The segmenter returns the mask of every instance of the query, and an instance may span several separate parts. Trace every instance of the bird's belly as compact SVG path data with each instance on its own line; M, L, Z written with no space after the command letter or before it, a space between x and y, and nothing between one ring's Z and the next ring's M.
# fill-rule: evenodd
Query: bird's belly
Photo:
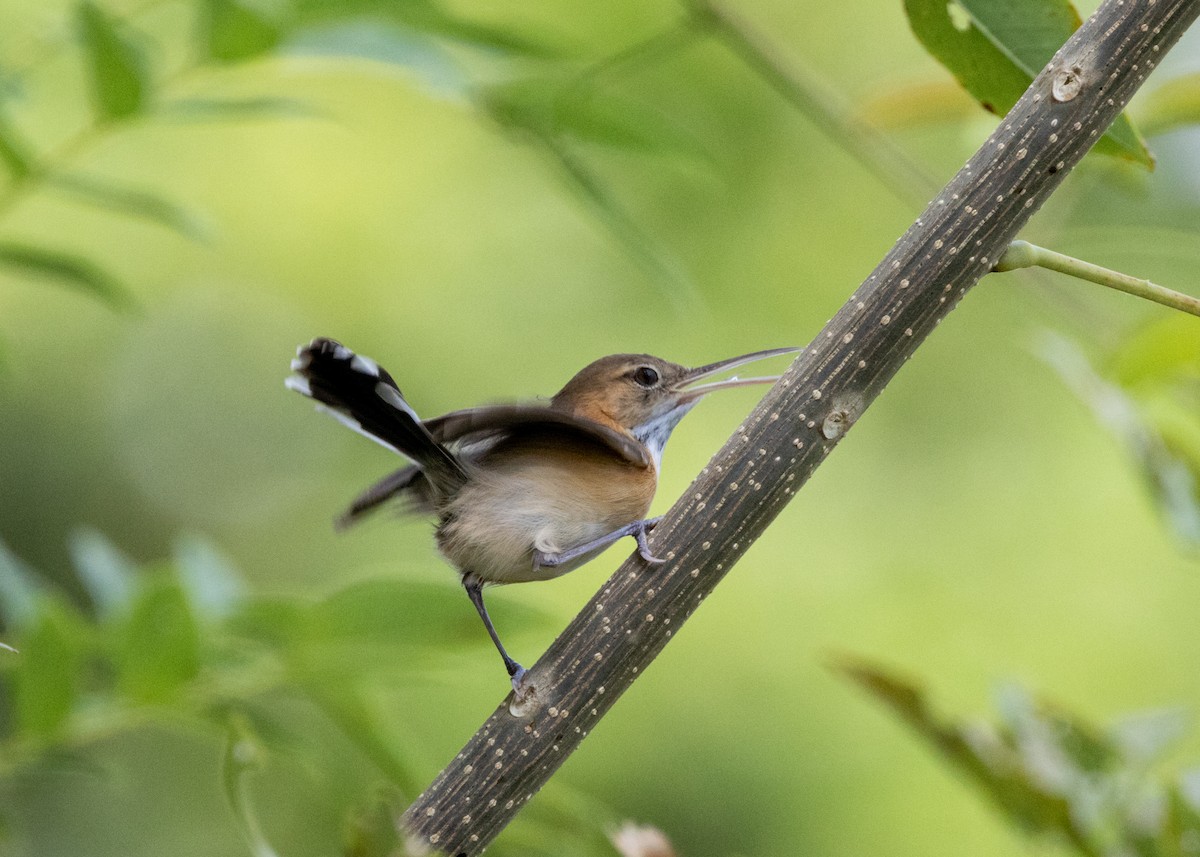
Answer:
M584 468L542 455L537 458L512 461L476 473L447 508L438 535L439 550L463 573L472 573L489 583L512 583L553 578L577 568L603 549L556 566L534 568L533 552L558 553L581 546L645 516L653 494L655 474L623 464L603 462Z

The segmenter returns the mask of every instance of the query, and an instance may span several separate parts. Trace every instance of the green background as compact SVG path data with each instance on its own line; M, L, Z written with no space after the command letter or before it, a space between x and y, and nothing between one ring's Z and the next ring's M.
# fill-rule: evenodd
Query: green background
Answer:
M488 401L549 396L589 360L614 351L646 351L692 365L755 349L808 342L917 214L711 39L617 74L603 85L660 113L699 145L699 156L571 144L688 283L673 282L640 263L578 196L544 152L485 117L462 83L504 79L497 62L413 37L409 66L303 52L172 76L164 92L296 98L306 111L203 123L152 118L88 133L68 163L166 195L203 218L208 238L198 242L37 189L0 213L3 235L45 239L101 262L131 289L141 310L119 314L79 292L0 270L0 536L16 554L86 604L67 552L70 533L89 525L141 563L161 561L181 533L203 534L230 556L255 592L321 596L359 580L396 577L456 589L423 521L381 519L339 535L330 522L352 495L398 463L281 386L296 345L329 335L382 362L425 416ZM825 667L831 654L854 652L922 677L947 712L983 713L997 684L1014 679L1104 724L1130 711L1199 703L1200 567L1163 524L1130 457L1036 353L1043 332L1057 329L1097 354L1166 312L1077 282L1012 274L986 279L942 325L783 514L557 776L625 817L661 826L686 856L783 854L996 855L1025 851L1026 842L887 714ZM240 855L248 853L221 793L221 733L157 712L141 723L7 774L1 855ZM1160 165L1153 175L1113 163L1087 163L1029 229L1029 239L1188 290L1200 268L1200 138L1186 130L1150 140ZM756 2L739 8L786 56L859 106L908 97L902 87L950 80L910 35L900 2ZM428 781L499 701L506 682L481 630L436 639L375 689L387 740L402 746ZM301 700L278 700L313 756L271 755L252 789L267 836L282 856L330 854L338 848L347 807L378 775L344 738ZM0 2L0 56L40 55L21 114L40 141L60 140L90 120L69 43L68 3ZM570 47L569 65L612 54L680 16L673 3L462 3L456 10ZM495 592L493 614L515 657L531 663L629 550L627 542L562 580ZM756 401L753 389L716 395L680 425L668 447L654 513L664 512ZM938 119L889 133L941 183L987 135L993 119L962 101ZM162 41L157 62L179 64L179 10L166 3L136 21ZM1159 73L1196 66L1200 45L1193 35ZM1179 750L1177 767L1200 751L1194 736Z

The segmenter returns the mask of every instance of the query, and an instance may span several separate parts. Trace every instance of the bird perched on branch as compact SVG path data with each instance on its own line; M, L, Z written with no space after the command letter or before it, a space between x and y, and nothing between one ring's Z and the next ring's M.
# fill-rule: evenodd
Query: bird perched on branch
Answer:
M437 518L436 542L443 555L461 573L462 583L505 664L518 698L523 696L524 669L508 655L483 604L484 585L552 579L578 567L624 536L634 536L642 559L653 565L663 562L652 554L646 536L658 519L646 519L657 485L663 448L674 427L706 394L715 390L774 381L778 376L696 382L746 363L795 351L791 348L764 350L691 369L650 355L621 354L604 357L583 368L546 404L493 405L457 411L422 422L387 370L331 339L319 338L299 348L286 386L311 398L346 425L413 461L366 490L339 519L339 526L349 525L391 500L399 500L408 511L433 515Z

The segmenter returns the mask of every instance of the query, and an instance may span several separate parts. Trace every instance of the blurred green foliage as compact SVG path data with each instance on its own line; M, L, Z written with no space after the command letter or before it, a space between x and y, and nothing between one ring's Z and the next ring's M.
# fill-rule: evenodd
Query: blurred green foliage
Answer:
M139 569L96 532L83 532L73 542L75 567L93 605L93 616L84 615L58 592L39 585L39 578L5 550L0 558L8 590L0 606L15 647L0 664L8 729L0 746L0 780L13 790L31 768L53 771L107 738L143 729L148 721L172 722L225 744L222 780L229 805L254 853L274 853L260 824L253 789L254 774L276 754L306 765L321 764L303 720L288 722L282 706L300 700L338 729L350 749L366 763L358 786L339 797L348 824L345 848L350 853L384 854L354 840L360 834L350 819L375 813L385 787L389 806L400 808L422 785L402 742L398 747L384 736L379 718L403 719L403 708L385 713L371 697L399 675L410 678L428 669L447 645L484 642L456 592L445 587L387 579L360 581L317 601L299 596L253 596L229 561L206 541L195 538L181 540L169 565ZM554 844L569 841L604 846L603 823L611 811L562 790L531 816L520 853L557 853ZM524 610L513 618L534 626L545 618Z
M933 713L922 689L870 664L845 662L838 668L891 710L952 765L983 790L1007 818L1032 834L1057 837L1085 855L1112 857L1133 854L1149 857L1196 854L1200 847L1200 769L1187 770L1176 782L1160 782L1150 771L1183 732L1186 718L1178 711L1158 711L1127 719L1110 730L1100 730L1066 710L1034 699L1019 687L1007 686L997 695L1001 724L944 722Z
M948 77L909 34L901 2L761 4L743 9L789 72L773 80L699 4L305 0L0 0L0 539L0 617L11 651L0 651L0 854L382 854L394 846L389 820L490 711L503 686L476 617L420 525L382 521L336 538L328 523L348 498L395 463L286 394L280 382L295 345L323 333L381 359L422 412L549 393L600 353L643 349L690 363L810 338L915 215L924 175L947 177L989 132L990 118L936 92ZM825 647L885 654L935 678L951 709L971 706L991 680L1013 675L1089 712L1085 718L1015 702L986 758L964 743L949 760L982 781L997 757L1017 785L1001 806L1053 837L1049 849L1147 847L1123 837L1126 803L1083 817L1094 793L1139 776L1151 756L1116 758L1113 737L1080 724L1153 705L1197 706L1200 680L1185 654L1198 646L1196 556L1200 439L1200 365L1195 322L1087 286L1013 275L975 291L670 649L493 849L500 854L612 854L605 837L622 817L654 822L689 856L785 852L1003 855L1023 846L1003 822L818 666ZM1030 227L1030 240L1189 290L1200 260L1200 90L1195 33L1164 62L1129 114L1152 139L1158 170L1089 158ZM606 559L553 584L499 592L494 615L517 654L531 661L612 566ZM733 393L683 424L670 445L657 508L666 508L753 401ZM1095 765L1055 738L1056 814L1045 815L1023 752L1053 722L1099 753ZM883 699L937 745L974 732L931 716L913 689L879 679ZM1188 792L1158 789L1181 836L1194 821ZM1167 778L1200 749L1191 733L1160 764Z

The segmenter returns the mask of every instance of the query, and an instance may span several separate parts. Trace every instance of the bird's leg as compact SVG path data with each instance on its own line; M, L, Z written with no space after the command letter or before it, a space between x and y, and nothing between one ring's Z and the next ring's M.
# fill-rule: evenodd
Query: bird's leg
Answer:
M637 542L639 555L647 562L654 565L661 565L666 561L656 557L651 553L645 535L661 520L660 516L656 518L636 521L589 542L562 552L552 553L535 550L533 557L534 568L546 567L552 568L583 557L611 544L626 536L634 536Z
M490 636L502 658L518 699L523 699L525 694L524 681L526 671L522 666L509 656L499 638L496 630L483 603L482 590L482 583L474 574L464 574L462 583L470 599L480 616Z

